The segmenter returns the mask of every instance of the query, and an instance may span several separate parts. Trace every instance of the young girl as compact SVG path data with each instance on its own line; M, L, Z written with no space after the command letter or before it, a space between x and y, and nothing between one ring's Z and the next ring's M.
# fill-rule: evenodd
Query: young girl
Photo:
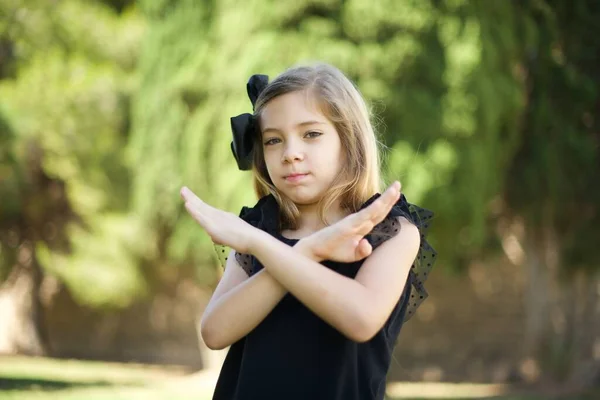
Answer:
M231 247L224 274L203 315L200 332L208 347L215 349L230 347L217 384L214 399L312 400L321 399L384 399L386 377L394 345L402 324L426 296L423 285L436 253L424 240L424 233L432 214L407 202L396 181L380 196L380 173L376 139L365 103L358 91L340 71L329 65L291 68L269 84L263 75L252 76L247 88L255 112L232 118L233 141L232 149L240 169L252 170L255 188L260 200L253 208L243 207L239 217L211 207L185 187L181 191L187 210L207 232L215 243Z

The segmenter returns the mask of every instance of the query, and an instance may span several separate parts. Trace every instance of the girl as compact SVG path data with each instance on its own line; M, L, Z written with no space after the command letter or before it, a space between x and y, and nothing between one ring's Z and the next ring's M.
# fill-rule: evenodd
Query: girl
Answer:
M239 217L211 207L185 187L181 191L187 210L207 232L215 243L231 247L224 274L205 311L201 323L201 334L208 347L215 349L230 347L215 390L214 399L311 399L384 399L386 378L394 345L402 324L426 296L423 286L435 255L422 236L432 214L411 204L399 193L400 185L395 181L381 196L377 142L365 103L356 88L340 71L329 65L291 68L269 84L263 75L252 76L247 88L255 112L232 118L233 141L232 149L240 169L252 169L255 189L260 199L253 208L243 207Z

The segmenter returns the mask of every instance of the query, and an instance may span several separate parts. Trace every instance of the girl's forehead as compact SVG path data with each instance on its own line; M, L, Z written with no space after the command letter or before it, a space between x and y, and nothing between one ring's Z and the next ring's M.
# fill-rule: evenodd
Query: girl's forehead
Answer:
M295 91L278 96L269 101L264 107L260 116L262 124L283 124L287 125L295 121L302 122L309 120L320 120L324 122L327 120L321 109L319 102L315 95L310 91L305 90L303 91Z

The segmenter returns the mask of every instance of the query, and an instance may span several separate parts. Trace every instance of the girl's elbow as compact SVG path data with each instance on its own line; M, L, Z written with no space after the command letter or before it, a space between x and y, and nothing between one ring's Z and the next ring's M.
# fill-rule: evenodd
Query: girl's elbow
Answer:
M381 328L374 320L367 315L362 316L357 314L348 328L347 337L351 340L358 343L362 343L367 342L373 338Z
M369 341L375 336L378 331L378 330L366 328L362 328L364 329L354 331L349 337L352 340L357 343L364 343Z
M206 346L207 347L211 350L221 350L226 348L227 344L223 342L220 342L218 339L204 333L203 332L202 337L202 338Z
M200 334L204 343L209 349L214 350L221 350L227 347L229 345L222 340L223 338L206 320L202 319L200 326Z

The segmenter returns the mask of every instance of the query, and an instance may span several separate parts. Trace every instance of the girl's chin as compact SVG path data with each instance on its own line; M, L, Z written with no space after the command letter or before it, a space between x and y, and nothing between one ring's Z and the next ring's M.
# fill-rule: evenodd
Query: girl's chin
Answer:
M283 192L287 197L298 206L305 206L312 205L318 203L322 196L322 194L311 191L299 190L301 191L289 191Z

